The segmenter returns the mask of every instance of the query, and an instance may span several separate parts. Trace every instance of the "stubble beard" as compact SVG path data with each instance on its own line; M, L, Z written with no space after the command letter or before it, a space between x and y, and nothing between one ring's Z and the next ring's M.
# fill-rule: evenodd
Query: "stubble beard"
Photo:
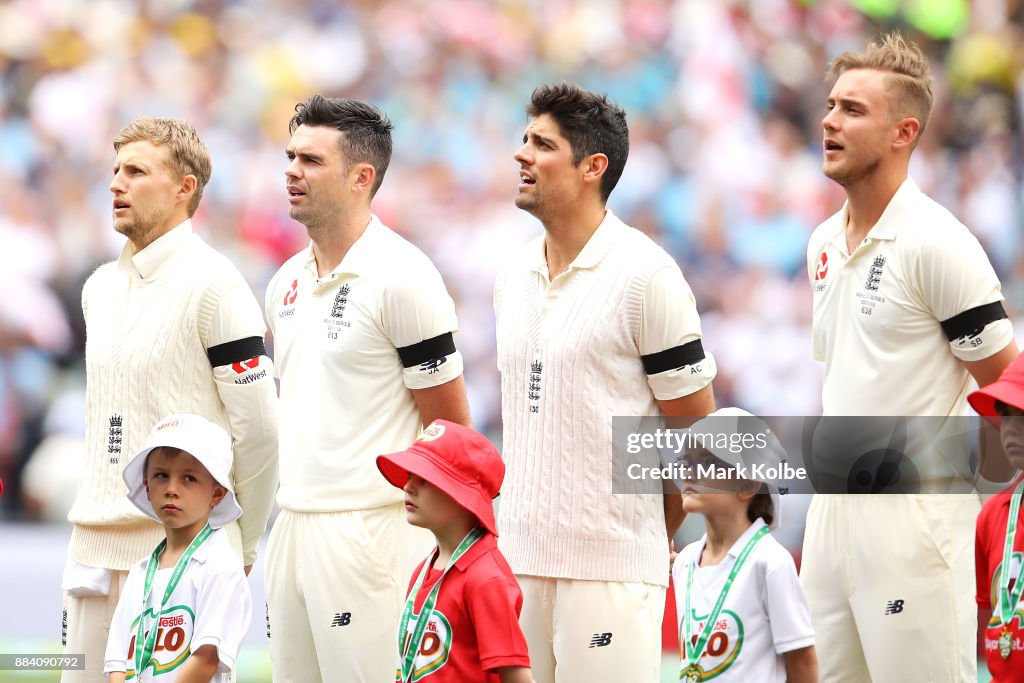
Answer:
M133 206L132 211L135 215L120 223L114 217L113 226L116 232L123 235L136 246L141 246L147 242L147 238L161 221L162 217L158 211L145 212Z
M852 164L847 164L845 168L831 168L827 165L823 165L823 172L826 177L845 188L873 175L878 169L881 163L881 158L877 156L866 161L854 160Z
M515 199L515 206L521 210L525 211L538 218L541 218L543 203L537 197L524 194L519 194Z
M290 207L289 214L292 219L306 227L308 233L311 238L315 240L318 236L327 232L330 224L330 210L302 207Z

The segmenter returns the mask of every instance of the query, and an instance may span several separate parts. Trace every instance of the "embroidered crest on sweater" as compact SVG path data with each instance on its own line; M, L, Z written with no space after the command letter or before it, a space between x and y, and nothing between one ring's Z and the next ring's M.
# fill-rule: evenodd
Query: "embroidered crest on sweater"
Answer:
M123 429L123 417L117 414L113 414L109 420L109 427L107 447L107 451L110 456L109 464L118 464L120 455L122 451Z
M532 361L528 387L528 397L530 409L530 413L539 413L539 407L540 393L543 364L539 361Z

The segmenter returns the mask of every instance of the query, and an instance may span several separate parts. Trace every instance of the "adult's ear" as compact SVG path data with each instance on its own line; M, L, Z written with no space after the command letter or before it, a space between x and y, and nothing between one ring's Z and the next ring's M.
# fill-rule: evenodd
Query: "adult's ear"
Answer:
M897 122L895 132L895 136L893 142L893 147L897 149L912 148L916 144L921 128L920 121L913 117L906 117Z
M360 193L370 192L376 179L376 171L375 167L367 163L360 163L354 165L350 173L350 179L352 191Z
M194 175L190 174L186 174L181 180L176 195L179 201L183 201L187 204L189 203L197 188L198 181Z
M581 161L584 173L584 181L588 183L600 183L602 177L607 170L609 163L608 157L602 153L595 153L590 155Z

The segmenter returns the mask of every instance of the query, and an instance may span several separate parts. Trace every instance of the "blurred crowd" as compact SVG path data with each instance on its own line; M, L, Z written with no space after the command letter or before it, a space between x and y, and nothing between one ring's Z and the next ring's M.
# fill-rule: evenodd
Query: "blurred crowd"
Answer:
M608 93L629 112L630 160L609 205L622 219L650 234L676 257L697 297L708 348L720 366L715 391L719 405L738 405L761 415L814 415L820 412L821 367L811 359L805 247L812 228L842 205L843 191L821 175L821 119L829 86L822 80L830 58L894 27L924 47L936 75L936 107L911 169L919 185L958 216L981 240L1000 275L1017 330L1024 330L1024 262L1022 258L1024 71L1024 2L1020 0L858 0L325 0L0 0L0 474L8 488L0 499L0 518L62 518L74 489L84 423L81 285L98 264L116 258L123 240L110 228L111 137L140 114L184 118L195 124L214 156L214 173L194 222L197 231L236 262L260 299L277 265L308 242L303 228L288 218L284 178L287 123L295 103L314 93L371 100L389 114L395 125L395 155L375 204L376 214L434 258L456 302L475 426L500 440L500 407L490 290L505 254L541 231L539 223L513 206L519 168L512 158L526 122L523 107L536 84L566 80Z

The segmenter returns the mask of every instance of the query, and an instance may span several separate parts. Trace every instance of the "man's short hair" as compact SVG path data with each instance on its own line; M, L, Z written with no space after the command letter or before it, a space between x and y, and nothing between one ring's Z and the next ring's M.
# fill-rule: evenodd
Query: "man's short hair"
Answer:
M541 85L533 91L526 112L532 119L547 113L558 125L561 133L571 144L573 164L578 166L584 157L597 153L607 155L608 167L601 179L600 190L602 201L606 202L622 174L629 153L629 133L624 110L608 99L606 95L586 90L574 84L563 83L555 85Z
M196 188L188 207L188 216L194 215L202 197L204 188L210 178L212 171L212 163L210 153L194 128L185 121L163 118L143 117L135 120L125 127L114 137L113 145L116 154L124 145L134 142L144 142L168 148L171 168L181 176L192 175L197 179Z
M894 120L910 116L920 121L920 129L914 143L915 147L927 124L933 104L932 79L929 64L921 49L915 43L906 41L898 31L881 36L881 41L869 43L862 53L848 52L839 55L832 63L826 77L831 82L848 70L867 69L885 72L889 75L886 88L890 106L890 118Z
M341 132L339 147L343 157L349 168L355 163L366 163L374 167L376 175L370 194L371 199L380 187L391 159L393 145L392 138L393 125L386 115L374 106L360 101L342 98L326 98L318 94L296 105L296 113L289 122L289 132L293 134L300 125L332 127Z

